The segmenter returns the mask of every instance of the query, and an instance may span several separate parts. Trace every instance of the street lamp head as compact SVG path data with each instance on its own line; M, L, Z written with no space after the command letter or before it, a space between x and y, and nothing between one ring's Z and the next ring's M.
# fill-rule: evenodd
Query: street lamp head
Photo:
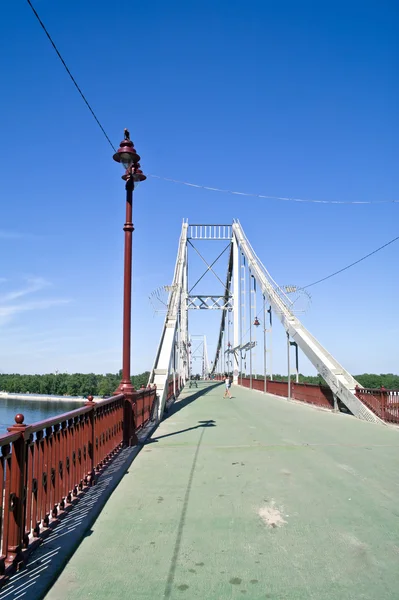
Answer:
M146 180L146 176L145 176L140 168L140 163L136 163L131 169L127 169L125 173L121 178L127 182L132 180L134 185L134 190L138 185L139 183L145 180Z
M135 184L136 185L141 182L147 179L146 178L140 167L140 163L138 162L135 166L134 170L133 177Z
M135 149L133 143L130 139L130 133L126 128L124 131L124 139L120 144L118 151L113 155L113 159L117 162L122 164L125 169L129 169L135 164L139 162L140 158Z

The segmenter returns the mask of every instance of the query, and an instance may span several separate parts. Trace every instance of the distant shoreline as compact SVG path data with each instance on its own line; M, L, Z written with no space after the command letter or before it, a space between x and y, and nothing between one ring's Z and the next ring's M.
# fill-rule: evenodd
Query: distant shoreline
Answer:
M0 394L0 403L2 399L7 400L17 400L51 402L74 402L82 404L86 401L86 398L80 397L58 396L47 395L27 394L10 393L1 391Z

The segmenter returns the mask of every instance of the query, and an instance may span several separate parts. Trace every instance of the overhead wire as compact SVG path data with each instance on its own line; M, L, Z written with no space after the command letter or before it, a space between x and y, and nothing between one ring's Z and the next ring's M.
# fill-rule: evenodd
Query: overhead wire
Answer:
M111 147L116 153L116 149L113 144L90 104L73 76L61 54L47 29L32 4L31 0L27 0L28 3L34 14L41 26L53 47L69 76L76 88L101 130Z
M399 200L351 201L345 201L306 199L294 197L288 197L268 195L246 192L236 191L228 189L219 188L196 184L180 180L160 176L153 174L149 174L149 177L182 185L189 187L233 195L256 198L299 203L327 204L350 205L360 205L383 204L394 204L399 203Z
M268 195L246 192L207 186L161 176L154 174L148 174L151 178L174 183L188 187L196 188L226 194L264 199L288 202L322 204L355 205L390 204L394 204L399 203L399 200L351 201L307 199L302 198ZM45 33L60 60L77 90L102 132L112 149L116 152L116 149L83 92L73 76L50 34L30 0L27 1L35 16Z
M383 245L376 249L354 262L333 273L301 288L302 289L306 289L314 286L335 276L347 270L363 261L395 242L399 240L399 235L397 237L389 241Z

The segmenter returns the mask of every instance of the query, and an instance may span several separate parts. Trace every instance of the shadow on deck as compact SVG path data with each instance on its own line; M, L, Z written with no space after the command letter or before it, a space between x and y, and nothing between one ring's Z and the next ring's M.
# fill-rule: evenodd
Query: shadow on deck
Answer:
M152 424L140 433L140 443L136 447L123 449L109 464L100 475L95 486L86 490L75 505L60 521L40 546L32 553L26 566L11 577L9 581L0 591L0 600L16 600L23 597L27 594L30 600L40 600L61 572L82 541L93 533L92 526L102 511L112 493L116 490L123 477L129 472L129 468L142 449L148 444L157 443L161 438L178 435L191 430L216 426L212 419L200 422L196 425L185 430L177 431L163 436L151 437L156 430ZM169 408L165 414L162 423L167 420L202 396L208 394L210 390L220 384L201 384L200 388L194 393L188 393L188 389L183 390L180 397Z

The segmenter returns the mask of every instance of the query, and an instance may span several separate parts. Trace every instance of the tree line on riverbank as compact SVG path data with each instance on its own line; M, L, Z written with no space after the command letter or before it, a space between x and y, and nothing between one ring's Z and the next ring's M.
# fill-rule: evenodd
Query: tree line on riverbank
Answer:
M97 375L93 373L86 374L78 373L71 374L65 373L59 373L55 374L32 375L10 374L0 374L0 390L12 393L25 393L64 396L81 396L85 397L89 395L102 396L108 396L113 394L119 385L121 378L121 373L115 374ZM133 386L137 389L143 385L147 385L149 375L148 371L131 377Z
M78 373L70 374L66 373L35 375L7 374L0 374L0 390L12 393L25 393L64 396L81 396L85 397L89 395L102 396L112 395L117 388L121 379L121 372L115 374L97 375L92 373L86 374ZM399 375L389 374L366 374L356 375L355 379L364 387L377 389L383 386L387 389L399 389ZM137 389L148 383L149 371L132 376L132 384ZM299 374L299 383L326 384L320 376L306 376ZM288 377L276 373L272 378L277 381L287 381ZM295 375L291 378L295 382ZM258 374L259 379L264 378Z

